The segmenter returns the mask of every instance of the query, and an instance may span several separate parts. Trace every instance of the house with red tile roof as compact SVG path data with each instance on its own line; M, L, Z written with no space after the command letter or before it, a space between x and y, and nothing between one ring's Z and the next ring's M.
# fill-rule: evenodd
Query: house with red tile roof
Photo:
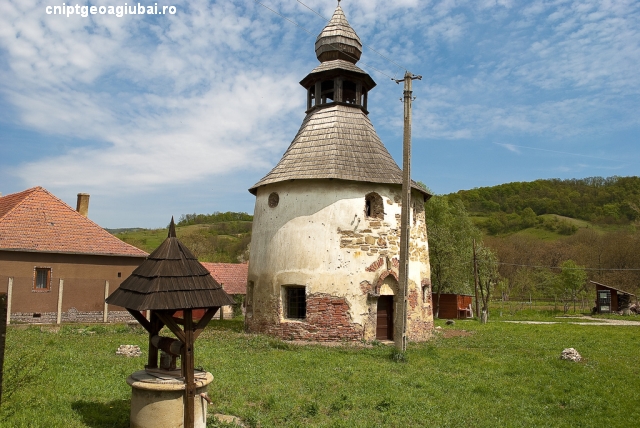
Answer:
M221 284L225 292L233 297L237 302L244 302L244 297L246 293L248 270L248 263L239 264L225 263L220 263L200 262L207 269L208 269L214 279ZM233 307L224 307L224 317L233 317ZM244 311L244 304L241 309Z
M78 194L78 208L74 209L42 187L35 187L21 192L0 197L0 292L8 292L11 320L47 322L73 320L95 321L102 320L105 314L104 297L110 292L114 291L149 254L120 240L92 221L87 216L89 194ZM114 314L125 312L123 308L109 307Z
M230 295L245 295L246 293L247 278L248 272L248 264L246 263L241 264L201 262L201 264L207 268L215 280L222 285L226 293Z

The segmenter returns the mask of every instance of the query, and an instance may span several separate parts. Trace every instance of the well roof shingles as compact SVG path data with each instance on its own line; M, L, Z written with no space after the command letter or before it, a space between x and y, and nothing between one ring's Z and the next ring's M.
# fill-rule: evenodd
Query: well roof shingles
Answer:
M21 192L0 197L0 250L39 252L141 257L146 257L147 253L120 240L89 219L85 217L42 187L35 187Z

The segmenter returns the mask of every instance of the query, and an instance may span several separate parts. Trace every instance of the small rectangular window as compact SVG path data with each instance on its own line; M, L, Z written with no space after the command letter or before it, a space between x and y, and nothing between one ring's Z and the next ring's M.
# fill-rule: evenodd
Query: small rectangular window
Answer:
M33 290L36 291L50 291L51 273L51 268L35 268Z
M286 318L293 319L304 319L306 316L306 296L305 287L297 286L289 286L285 288L285 310Z

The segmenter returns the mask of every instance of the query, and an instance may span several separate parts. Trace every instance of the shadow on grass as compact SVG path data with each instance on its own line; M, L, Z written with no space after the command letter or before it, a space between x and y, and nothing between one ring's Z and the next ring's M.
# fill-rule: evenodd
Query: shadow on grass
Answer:
M81 417L83 421L88 427L97 428L125 428L129 427L130 407L130 400L116 400L105 403L103 402L95 402L80 400L72 403L72 409Z

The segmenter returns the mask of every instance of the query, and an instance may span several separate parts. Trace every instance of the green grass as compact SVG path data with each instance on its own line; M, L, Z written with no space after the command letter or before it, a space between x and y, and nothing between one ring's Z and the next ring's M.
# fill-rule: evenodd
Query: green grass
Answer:
M300 346L263 336L243 334L241 321L214 321L196 342L196 364L212 372L215 379L208 392L214 402L209 411L240 416L248 426L273 427L416 427L423 426L446 427L567 427L632 426L640 417L640 391L629 382L640 375L639 327L582 326L566 324L534 325L502 323L493 318L486 326L470 319L447 326L438 319L439 331L465 330L469 335L446 338L442 333L430 342L410 345L403 358L394 358L393 348L376 344L369 347L342 346L338 347ZM143 367L146 357L128 359L114 355L119 344L137 344L145 349L146 335L141 329L133 330L126 326L76 326L68 325L56 332L36 327L8 328L6 365L13 366L35 354L37 362L23 369L37 374L36 379L14 394L2 409L16 411L2 426L23 427L128 427L130 390L125 381L128 374ZM565 347L575 347L586 360L581 363L562 362L558 356Z

